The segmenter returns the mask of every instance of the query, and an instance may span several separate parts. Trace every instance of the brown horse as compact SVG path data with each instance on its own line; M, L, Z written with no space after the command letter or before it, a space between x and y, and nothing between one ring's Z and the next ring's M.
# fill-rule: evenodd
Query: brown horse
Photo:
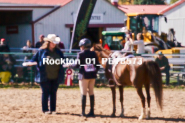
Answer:
M141 115L138 119L149 118L150 116L150 103L151 99L150 94L150 81L152 84L154 89L156 100L161 110L162 110L162 99L163 95L162 88L162 78L160 70L158 65L153 61L146 61L141 57L140 56L132 58L127 59L124 64L122 62L118 62L116 66L115 65L115 70L110 72L108 61L106 62L108 63L103 63L103 58L105 61L105 58L109 58L112 52L103 48L100 44L95 44L91 49L91 51L95 51L99 60L100 64L102 65L105 70L105 75L109 81L109 83L114 82L117 86L118 84L120 95L120 99L122 111L120 116L124 116L123 99L123 87L126 86L134 85L141 100L142 106L142 110ZM111 87L113 102L113 112L111 116L115 116L116 109L115 104L116 96L116 92L115 85ZM142 90L143 84L146 90L148 107L147 114L145 117L145 98ZM140 61L140 64L136 64L139 63ZM112 65L111 68L112 70Z

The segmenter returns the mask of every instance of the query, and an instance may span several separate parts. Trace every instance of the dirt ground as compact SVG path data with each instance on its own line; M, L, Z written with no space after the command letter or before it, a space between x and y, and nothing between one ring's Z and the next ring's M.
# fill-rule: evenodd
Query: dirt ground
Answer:
M41 89L0 89L0 123L79 123L83 122L88 123L131 123L135 122L152 123L181 122L185 122L185 90L181 89L177 90L167 89L164 90L164 107L162 113L157 107L153 91L151 93L152 100L151 101L151 119L148 120L138 121L138 117L140 114L141 105L140 100L135 90L136 89L125 89L124 94L124 101L125 117L119 117L120 111L119 94L117 89L116 106L117 110L116 113L117 117L109 117L112 112L112 98L110 89L106 88L102 88L98 89L96 87L95 92L95 110L96 118L88 118L80 117L81 109L81 98L79 89L59 89L57 96L57 111L60 113L56 115L44 115L41 111ZM88 113L90 108L89 103L89 98L87 98L87 104L86 113Z

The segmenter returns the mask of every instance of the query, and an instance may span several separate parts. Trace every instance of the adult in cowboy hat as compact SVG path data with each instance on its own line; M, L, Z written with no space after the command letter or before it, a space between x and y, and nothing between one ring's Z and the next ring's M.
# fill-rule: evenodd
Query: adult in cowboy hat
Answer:
M63 55L63 53L55 46L59 43L60 39L59 37L58 37L54 34L50 34L43 40L45 41L43 45L41 46L39 51L35 54L30 62L22 64L24 65L27 66L25 65L29 66L37 64L37 69L38 71L36 76L35 81L40 84L42 91L42 111L46 114L56 114L56 96L57 90L59 86L59 83L62 83L64 80L64 70L62 65L61 64L59 65L55 64L51 65L47 64L43 64L43 58L55 59L59 59L64 58ZM48 99L50 96L50 111L48 108Z
M170 76L169 72L170 68L168 60L163 54L160 50L158 53L158 56L155 60L155 61L159 66L162 73L166 73L166 85L169 85L169 80Z

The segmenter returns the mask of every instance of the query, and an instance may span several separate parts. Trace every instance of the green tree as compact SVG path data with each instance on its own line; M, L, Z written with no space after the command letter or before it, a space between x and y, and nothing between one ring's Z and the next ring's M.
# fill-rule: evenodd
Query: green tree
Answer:
M121 4L126 4L124 3L132 4L134 0L119 0L118 3ZM106 0L109 2L111 2L111 0Z
M165 0L134 0L134 4L139 5L164 5L165 4Z
M178 1L179 0L171 0L170 3L171 4L172 4Z
M127 3L132 4L132 1L134 0L119 0L119 3L123 4L127 2Z

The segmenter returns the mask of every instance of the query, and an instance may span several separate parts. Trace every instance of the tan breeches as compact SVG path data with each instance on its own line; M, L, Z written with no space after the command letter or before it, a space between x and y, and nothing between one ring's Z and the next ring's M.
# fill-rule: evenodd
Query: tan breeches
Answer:
M79 80L79 84L81 93L82 95L86 95L87 93L87 89L89 91L89 95L94 95L94 91L95 79L81 79L83 80Z

